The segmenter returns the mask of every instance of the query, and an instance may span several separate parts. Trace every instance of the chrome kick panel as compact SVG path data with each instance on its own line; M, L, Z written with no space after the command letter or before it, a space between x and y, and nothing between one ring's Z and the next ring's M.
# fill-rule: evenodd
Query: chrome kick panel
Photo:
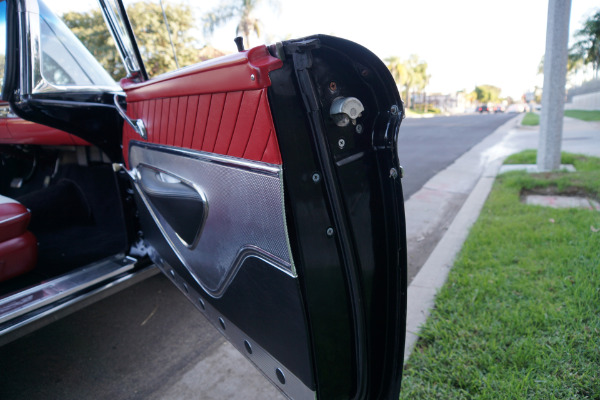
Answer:
M242 262L249 257L258 257L289 275L296 276L289 246L285 221L281 166L245 160L198 151L134 142L130 147L129 162L136 188L156 224L174 252L198 284L210 295L217 298L222 295L233 278ZM204 194L207 204L207 212L201 234L194 246L187 246L160 214L156 211L140 186L140 174L136 173L136 169L145 167L155 169L194 186L199 192Z

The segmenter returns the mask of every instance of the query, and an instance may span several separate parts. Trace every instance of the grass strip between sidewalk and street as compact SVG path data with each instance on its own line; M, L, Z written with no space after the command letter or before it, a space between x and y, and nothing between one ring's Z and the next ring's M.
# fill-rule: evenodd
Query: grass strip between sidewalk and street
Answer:
M538 114L532 112L528 112L524 117L521 123L522 125L527 126L535 126L539 125L539 118L540 118Z
M583 110L565 110L564 113L565 116L585 121L600 121L600 110L591 111ZM524 117L521 123L524 126L537 126L540 122L540 115L529 111Z
M600 121L600 110L590 110L592 111L584 110L565 110L564 115L568 117L579 119L585 121Z
M586 195L598 200L600 192L600 159L564 153L561 163L575 165L577 172L558 172L533 174L517 171L498 176L481 213L453 266L446 283L437 295L434 309L421 331L415 349L406 363L400 399L599 399L600 392L600 212L583 209L557 209L522 204L521 196L527 192ZM536 151L527 151L510 157L506 163L535 163Z

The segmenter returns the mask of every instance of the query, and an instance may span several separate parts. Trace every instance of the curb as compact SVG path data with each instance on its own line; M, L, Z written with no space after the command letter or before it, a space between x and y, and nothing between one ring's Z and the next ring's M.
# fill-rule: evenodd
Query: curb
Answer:
M445 283L449 272L472 226L476 221L491 189L502 160L498 160L492 163L487 169L485 174L481 177L447 231L408 288L407 295L409 300L407 307L407 327L405 343L404 361L408 359L419 337L418 335L421 327L426 321L435 302L435 297L438 291Z
M472 226L478 218L481 210L490 192L497 174L506 155L505 155L488 162L478 180L446 232L415 277L407 289L407 312L404 362L406 362L413 350L418 339L421 327L426 321L435 303L435 297L437 293L445 283L449 272L453 265L455 259L462 247ZM487 137L508 135L511 129L519 126L521 116L510 120ZM437 175L450 172L455 164L459 164L462 158L472 157L471 151L466 153L452 165ZM480 156L484 157L482 151Z

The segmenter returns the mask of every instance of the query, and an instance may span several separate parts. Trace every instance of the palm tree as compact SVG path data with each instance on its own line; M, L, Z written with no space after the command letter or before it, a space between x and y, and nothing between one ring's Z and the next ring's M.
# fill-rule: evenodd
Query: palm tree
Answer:
M391 57L386 59L387 65L393 77L399 88L403 88L405 93L404 100L407 108L411 107L410 96L411 89L423 90L428 84L430 77L427 73L427 63L419 59L418 55L411 55L406 61L402 61L397 57Z
M408 72L405 65L398 56L394 56L385 59L388 68L395 82L398 87L399 91L404 87L408 77ZM406 97L404 101L407 101Z
M410 108L410 95L411 89L415 89L418 91L422 91L427 85L431 76L427 74L427 62L420 60L418 55L412 54L406 61L404 64L407 72L407 78L405 82L405 86L407 102L407 107Z
M236 0L228 2L223 1L220 6L205 15L202 19L204 23L204 31L206 35L211 35L217 27L225 23L234 18L239 17L239 22L236 28L236 36L242 35L246 49L250 47L250 37L252 33L256 33L257 37L261 35L262 22L257 18L253 16L253 14L261 0Z
M395 56L384 59L386 60L387 66L391 73L394 80L398 86L402 86L404 81L406 78L406 69L399 57Z
M582 60L585 65L591 63L597 79L600 68L600 10L598 10L584 22L584 26L575 33L575 37L581 39L573 45L570 50L570 61Z

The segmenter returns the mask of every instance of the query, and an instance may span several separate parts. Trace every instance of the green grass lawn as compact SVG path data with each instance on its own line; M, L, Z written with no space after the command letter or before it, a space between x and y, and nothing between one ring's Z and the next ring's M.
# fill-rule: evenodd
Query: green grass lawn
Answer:
M575 118L586 121L600 121L600 110L591 111L581 110L565 110L565 116Z
M579 172L532 174L512 172L498 177L480 216L463 247L445 285L438 294L434 310L422 330L420 339L405 368L401 399L600 399L600 212L575 209L555 209L521 204L520 197L524 190L542 190L566 193L587 193L598 200L600 189L600 158L564 154L562 162L574 164ZM510 157L508 163L535 163L535 151L529 151Z
M539 115L535 113L529 112L524 116L524 117L521 124L525 126L534 126L539 125Z
M573 110L565 110L564 115L568 117L574 118L586 121L600 121L600 111ZM540 118L539 114L528 112L524 117L521 124L524 126L535 126L539 125Z

